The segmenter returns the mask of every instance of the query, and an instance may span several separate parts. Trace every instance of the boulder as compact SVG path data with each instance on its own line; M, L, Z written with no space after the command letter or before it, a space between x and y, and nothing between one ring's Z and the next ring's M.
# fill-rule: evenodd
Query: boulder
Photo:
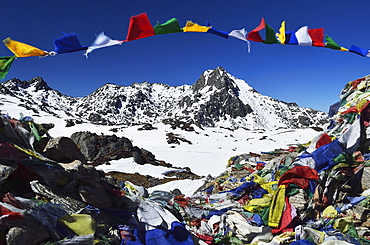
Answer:
M148 151L132 145L131 141L124 137L118 137L115 135L98 135L94 133L88 132L77 132L73 134L72 133L71 138L75 143L87 160L92 162L94 166L106 163L112 160L115 160L123 158L133 157L135 162L139 164L143 164L149 162L155 162L155 157L152 153Z
M71 138L75 143L78 147L83 155L85 156L88 161L94 161L104 157L108 155L113 154L118 151L123 151L130 152L133 148L132 144L130 140L124 137L119 138L115 135L98 135L94 133L88 132L77 132L73 134L72 133Z
M75 160L79 160L83 163L87 162L85 157L77 147L76 145L70 138L66 137L59 137L54 139L50 139L46 145L43 151L43 155L52 160L63 163L67 163L71 162Z
M48 240L52 239L47 227L43 225L36 219L30 216L25 216L25 219L20 222L15 222L19 225L11 227L6 235L6 240L7 244L26 244L30 245L39 244L44 241L48 241Z

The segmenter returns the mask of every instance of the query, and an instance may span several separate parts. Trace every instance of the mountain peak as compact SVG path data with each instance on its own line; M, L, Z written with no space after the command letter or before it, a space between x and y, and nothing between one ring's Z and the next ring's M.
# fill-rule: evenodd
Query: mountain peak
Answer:
M192 87L194 92L200 91L201 90L206 87L210 87L210 89L215 88L215 89L232 88L232 90L238 90L237 86L236 85L233 81L230 76L223 67L217 67L216 69L212 70L208 70L203 73L197 81Z
M51 89L48 85L43 79L42 77L38 76L34 78L33 78L27 82L30 86L32 86L37 90L51 90Z
M63 112L77 120L88 121L96 124L115 125L128 125L148 123L158 123L169 119L192 122L201 127L225 127L233 129L239 128L256 129L295 128L321 125L328 121L326 113L307 108L302 108L295 104L287 103L259 94L244 81L231 75L221 66L215 69L205 71L193 85L172 86L158 83L153 84L148 82L134 83L130 86L125 86L107 83L89 95L82 97L69 97L53 91L41 77L36 77L27 82L14 79L1 83L0 90L5 94L20 98L28 98L30 107L36 108L42 102L41 110L48 111L52 114ZM42 89L44 93L34 93Z

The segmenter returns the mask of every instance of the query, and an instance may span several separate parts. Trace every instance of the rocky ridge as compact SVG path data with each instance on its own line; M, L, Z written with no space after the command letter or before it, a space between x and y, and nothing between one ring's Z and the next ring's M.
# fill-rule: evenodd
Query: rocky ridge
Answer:
M200 127L218 127L256 129L296 128L321 125L327 122L327 114L313 109L300 107L296 104L283 102L260 94L245 82L227 73L221 66L213 70L205 71L193 85L184 85L175 87L164 84L156 83L151 84L147 82L135 83L130 86L123 86L107 83L89 95L82 97L72 97L64 95L48 86L46 82L39 76L28 81L22 81L18 79L11 79L0 84L0 92L17 98L22 101L21 105L37 114L40 110L56 116L62 111L70 117L66 119L67 125L72 126L77 123L88 122L106 125L134 125L148 123L156 123L166 120L179 120L194 124Z

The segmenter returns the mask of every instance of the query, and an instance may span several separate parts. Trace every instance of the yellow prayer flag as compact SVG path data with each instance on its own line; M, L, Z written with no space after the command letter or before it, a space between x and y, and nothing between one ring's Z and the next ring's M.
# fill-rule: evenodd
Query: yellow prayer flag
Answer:
M277 36L281 44L285 44L286 37L285 34L285 22L284 20L281 24L281 26L279 30L279 33L277 33Z
M41 50L35 47L31 46L27 44L12 40L11 38L7 38L3 40L4 43L7 47L10 50L18 57L23 57L40 56L44 56L49 54L48 52L44 51Z
M275 228L279 226L280 222L285 206L285 200L286 186L284 185L280 185L272 198L268 219L268 225L271 227L275 227Z
M58 221L73 231L78 235L80 236L84 236L92 234L94 234L96 230L96 224L95 222L90 215L86 214L73 214L69 215L66 215L62 217L59 218Z
M187 21L186 25L183 29L184 32L207 32L211 27L202 26L192 22L193 21Z

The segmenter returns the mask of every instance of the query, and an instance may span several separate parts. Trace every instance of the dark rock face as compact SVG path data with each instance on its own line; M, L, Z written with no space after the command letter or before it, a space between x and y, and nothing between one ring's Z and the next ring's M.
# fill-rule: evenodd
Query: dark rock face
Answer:
M155 161L153 154L147 151L142 151L139 147L133 146L130 140L124 137L119 138L115 135L99 135L89 132L75 132L71 137L87 160L92 162L93 165L98 165L106 163L112 160L116 160L122 158L133 157L135 162L139 164L151 163Z

